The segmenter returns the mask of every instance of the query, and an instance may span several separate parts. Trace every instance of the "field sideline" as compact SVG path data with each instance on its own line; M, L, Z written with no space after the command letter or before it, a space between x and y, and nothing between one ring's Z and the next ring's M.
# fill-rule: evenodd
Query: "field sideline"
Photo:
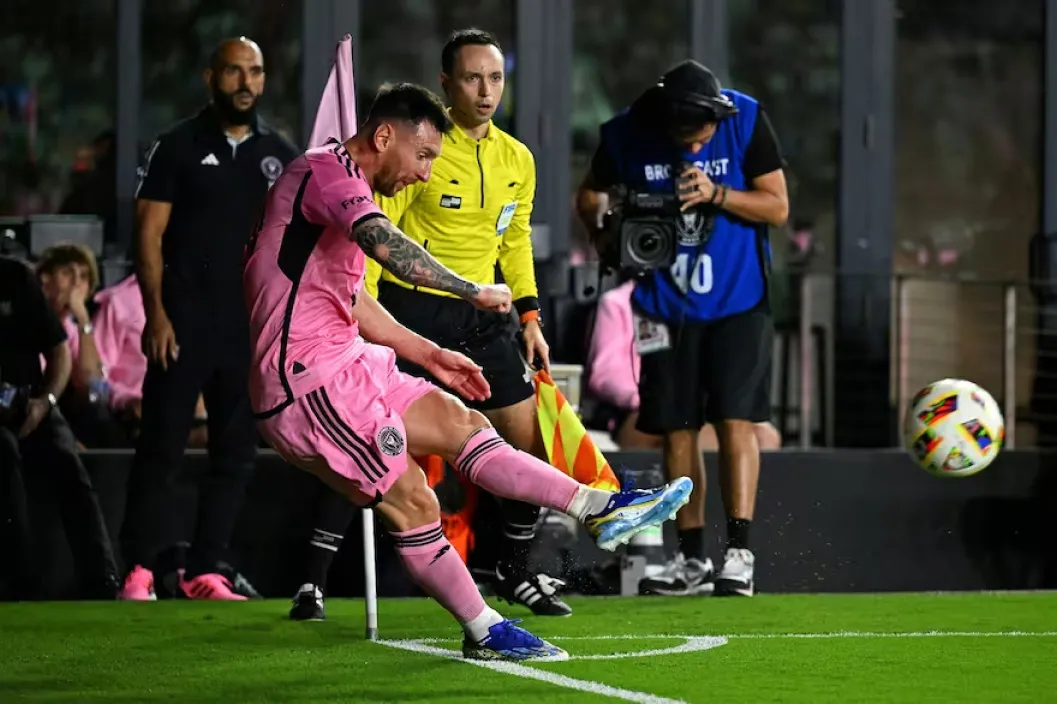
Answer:
M0 604L0 701L171 701L524 702L636 701L652 704L733 700L744 702L1036 702L1057 700L1057 593L953 593L927 594L759 596L751 600L619 598L572 598L575 616L565 619L525 618L524 624L568 649L571 661L527 666L505 663L481 667L453 659L458 633L438 606L425 600L383 600L380 605L381 644L364 641L362 601L332 600L326 623L292 623L285 619L288 602L277 600L234 604L201 602ZM509 606L503 613L516 618L528 614Z

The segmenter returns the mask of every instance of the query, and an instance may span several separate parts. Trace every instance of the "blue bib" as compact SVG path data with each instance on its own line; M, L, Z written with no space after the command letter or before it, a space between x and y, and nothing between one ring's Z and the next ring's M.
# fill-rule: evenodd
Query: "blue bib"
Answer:
M715 209L708 209L715 215L712 230L708 235L705 214L692 211L684 213L678 225L679 239L674 264L668 269L655 271L640 279L633 292L633 302L650 317L673 322L688 320L703 322L724 318L756 307L766 295L766 262L770 258L765 226L740 220ZM737 114L720 122L712 139L697 153L681 153L664 132L639 128L626 110L601 127L603 149L607 149L617 167L623 184L635 191L674 193L677 164L684 160L703 169L713 182L746 191L746 181L742 168L744 153L752 136L758 112L758 102L736 91L724 90L740 110Z

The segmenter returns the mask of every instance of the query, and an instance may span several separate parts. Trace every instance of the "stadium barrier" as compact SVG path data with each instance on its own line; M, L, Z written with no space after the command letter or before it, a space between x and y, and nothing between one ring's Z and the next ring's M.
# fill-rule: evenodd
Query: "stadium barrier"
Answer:
M753 536L760 592L866 592L1057 588L1057 456L1028 451L1006 451L980 476L956 480L935 479L917 468L899 451L796 451L765 453ZM312 527L311 498L317 480L288 466L272 452L262 452L239 519L232 547L234 562L266 597L289 597L299 584L306 542ZM72 568L55 505L39 487L32 488L31 505L53 598L60 598L73 592ZM83 453L116 543L123 512L124 488L133 453L112 451ZM205 453L189 450L186 469L172 490L170 539L174 543L193 534L194 475L206 467ZM354 519L332 572L331 588L333 595L362 596L361 522ZM384 530L378 530L378 586L381 597L413 595ZM614 556L597 550L582 531L554 564L581 571L613 561ZM714 471L708 481L709 551L714 560L720 556L724 531L720 496ZM657 453L610 453L613 467L647 471L659 464ZM665 543L670 551L676 542L670 525ZM715 456L706 455L707 466L715 467Z
M863 327L889 326L891 347L887 360L888 410L892 417L887 427L900 428L900 415L916 392L927 384L948 377L968 379L987 389L1001 406L1006 422L1006 447L1022 449L1057 446L1057 287L1050 275L1029 280L983 280L967 274L933 272L882 276L814 273L791 275L787 302L792 322L777 332L773 394L776 424L788 443L802 448L840 446L834 427L842 417L877 417L876 396L841 392L834 368L837 363L837 303L842 285L873 283L889 291L890 320L878 320L862 313ZM842 383L847 387L869 386L878 370L865 363L844 370Z

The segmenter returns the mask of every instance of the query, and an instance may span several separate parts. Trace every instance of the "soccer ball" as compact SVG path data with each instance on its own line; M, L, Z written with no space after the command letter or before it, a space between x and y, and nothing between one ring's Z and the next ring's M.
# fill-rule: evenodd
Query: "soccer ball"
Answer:
M979 386L969 381L954 379L944 379L924 387L915 395L906 411L903 428L904 445L914 460L928 472L940 477L966 477L978 473L990 465L999 453L1004 440L1004 421L1001 411L991 395Z

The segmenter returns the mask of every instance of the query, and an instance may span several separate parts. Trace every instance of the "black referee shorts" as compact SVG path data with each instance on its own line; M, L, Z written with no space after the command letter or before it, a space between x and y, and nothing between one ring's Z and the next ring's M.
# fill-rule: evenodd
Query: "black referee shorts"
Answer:
M688 322L669 325L670 347L643 355L639 382L640 408L637 427L641 432L658 435L670 431L684 429L698 430L707 423L726 420L769 421L771 417L771 402L770 398L774 327L770 311L762 307L709 323Z
M491 389L491 397L482 402L465 401L468 406L480 410L490 410L512 406L534 395L533 375L522 355L517 336L518 328L514 319L509 315L480 311L465 301L412 290L384 281L379 283L378 300L394 318L409 329L445 348L454 350L466 355L481 367ZM443 388L426 370L399 358L398 366L403 372L427 379Z

